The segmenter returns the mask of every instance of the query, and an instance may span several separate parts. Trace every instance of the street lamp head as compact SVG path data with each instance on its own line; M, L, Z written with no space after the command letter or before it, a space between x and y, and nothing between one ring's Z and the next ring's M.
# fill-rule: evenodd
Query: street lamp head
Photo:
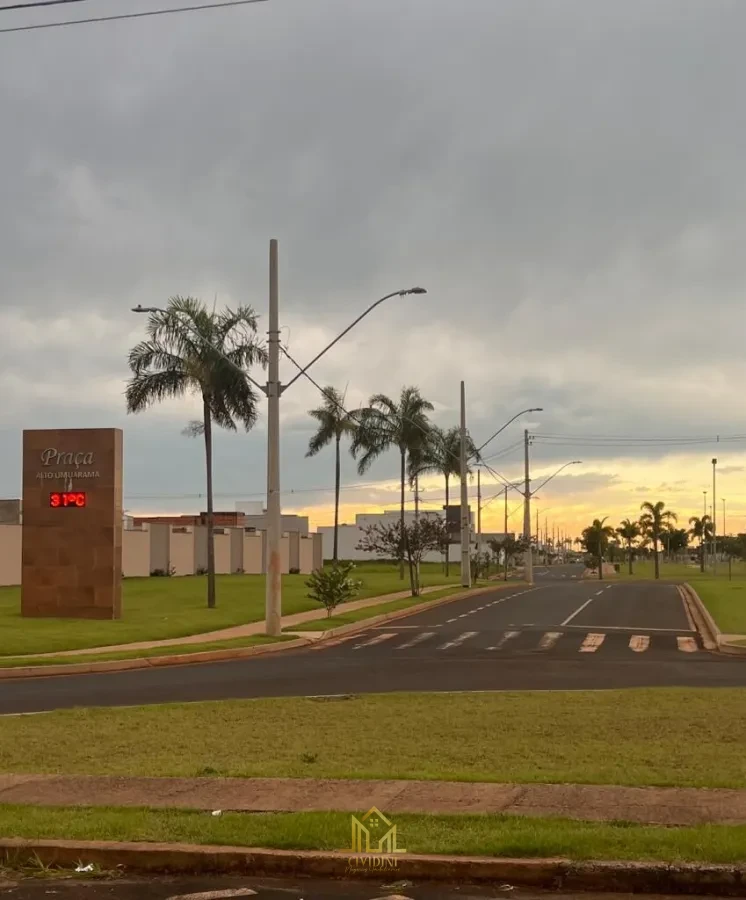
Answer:
M137 313L145 313L147 314L160 312L164 311L155 307L144 307L138 304L139 305L135 307L130 311Z
M427 294L427 289L420 287L413 287L413 288L401 291L400 294L402 296L412 294Z
M543 408L532 408L527 411L529 412L539 412L543 411Z
M571 464L572 465L578 464L582 464L582 461L576 460L577 461L572 461Z
M717 464L717 458L713 458L712 461L713 466Z

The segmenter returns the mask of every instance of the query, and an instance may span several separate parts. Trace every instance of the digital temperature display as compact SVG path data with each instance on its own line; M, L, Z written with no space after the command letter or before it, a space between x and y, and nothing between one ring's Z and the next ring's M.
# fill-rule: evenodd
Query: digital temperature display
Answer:
M79 508L86 507L87 503L87 496L85 492L51 492L49 499L49 506L53 508L66 508L75 507Z

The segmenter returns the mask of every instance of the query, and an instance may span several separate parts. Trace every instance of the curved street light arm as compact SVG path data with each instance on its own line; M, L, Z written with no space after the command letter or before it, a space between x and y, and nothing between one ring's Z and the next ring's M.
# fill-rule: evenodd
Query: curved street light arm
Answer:
M531 408L529 409L523 410L515 415L509 420L485 442L480 447L475 450L475 455L479 457L483 449L513 422L521 416L528 413L543 411L543 408Z
M552 480L558 475L565 469L570 466L580 464L583 462L577 460L566 463L562 466L552 475L548 478L532 492L531 492L530 496L534 496L538 491Z
M426 289L419 287L408 289L393 292L381 298L372 304L365 310L346 328L339 334L308 363L285 385L281 389L283 392L304 374L343 337L350 331L364 318L377 307L385 301L395 296L403 296L411 294L423 294L427 292Z

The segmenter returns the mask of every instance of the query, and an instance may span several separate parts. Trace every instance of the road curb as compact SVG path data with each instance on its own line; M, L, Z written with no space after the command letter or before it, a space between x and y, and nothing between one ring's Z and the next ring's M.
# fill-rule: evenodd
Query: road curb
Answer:
M502 589L494 586L470 589L430 601L425 600L420 604L365 619L324 632L308 632L309 636L274 643L218 650L135 658L87 663L74 663L54 665L0 668L0 681L21 679L118 672L151 668L239 660L284 650L298 649L312 644L317 646L322 643L327 646L337 637L343 637L354 632L364 630L377 623L387 621L437 607L448 602ZM515 587L515 583L507 586Z
M735 866L602 861L598 862L576 862L562 858L532 859L416 855L407 853L394 858L336 852L296 851L180 844L131 843L4 839L0 843L0 860L15 868L32 861L53 867L72 868L80 863L97 865L108 871L172 874L233 874L294 877L379 878L383 872L398 879L423 879L442 882L479 882L504 883L525 887L569 891L706 894L737 897L746 896L746 867Z
M702 639L705 650L716 651L720 649L718 637L720 633L719 629L714 620L698 595L691 585L685 582L679 586L687 611Z

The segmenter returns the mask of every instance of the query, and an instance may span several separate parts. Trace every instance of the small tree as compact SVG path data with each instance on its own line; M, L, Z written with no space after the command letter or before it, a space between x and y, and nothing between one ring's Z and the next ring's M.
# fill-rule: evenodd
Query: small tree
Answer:
M473 553L471 557L471 570L473 583L483 578L487 578L489 574L489 570L491 561L491 554L487 551Z
M596 560L598 568L598 574L599 580L603 580L603 556L608 547L610 539L614 536L614 529L610 526L605 524L607 516L602 519L594 519L592 524L584 529L582 533L582 544L588 554Z
M628 518L623 520L620 526L616 529L616 533L626 542L627 548L629 574L633 575L633 545L636 539L639 538L641 533L639 523Z
M444 522L440 516L423 516L410 524L404 524L403 531L401 521L387 525L379 523L366 527L356 548L365 552L375 553L386 558L408 563L412 596L419 596L420 592L419 575L420 565L425 555L429 552L441 550L447 536Z
M352 578L351 573L355 567L352 562L334 564L330 567L314 570L309 578L305 583L309 590L308 594L309 598L324 605L327 611L327 617L330 617L337 606L354 598L357 594L362 582Z
M689 530L689 535L700 540L700 572L705 573L705 558L706 544L712 537L712 523L711 518L706 514L701 517L694 516L689 519L689 524L692 526Z
M504 580L508 579L508 571L511 560L517 555L525 551L526 544L523 538L516 538L512 536L506 535L502 541L494 540L489 541L489 545L495 554L504 553Z
M722 539L722 549L728 559L728 564L729 580L732 580L732 563L733 559L743 558L744 548L742 540L738 537L729 536Z

